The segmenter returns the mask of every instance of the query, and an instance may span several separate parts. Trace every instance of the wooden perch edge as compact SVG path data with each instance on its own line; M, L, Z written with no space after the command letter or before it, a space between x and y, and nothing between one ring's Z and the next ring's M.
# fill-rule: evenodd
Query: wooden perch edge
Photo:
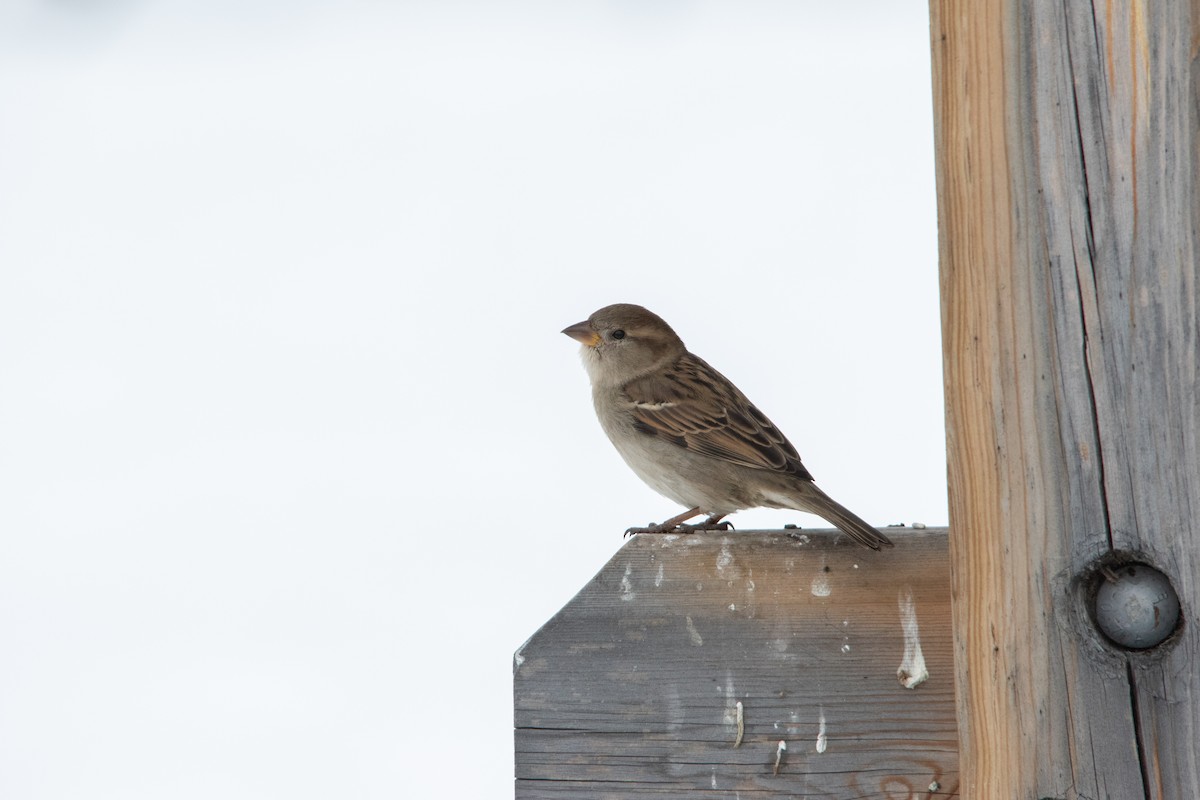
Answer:
M944 798L958 795L958 764L954 701L947 530L888 529L897 547L879 554L853 545L835 531L746 531L638 536L627 542L589 584L515 654L516 797L524 799L692 796L729 796L741 790L760 798L803 796L900 796Z

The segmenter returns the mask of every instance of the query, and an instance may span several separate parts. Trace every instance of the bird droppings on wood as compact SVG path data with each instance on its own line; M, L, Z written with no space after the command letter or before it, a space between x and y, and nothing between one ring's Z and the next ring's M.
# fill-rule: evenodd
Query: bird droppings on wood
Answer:
M824 556L822 556L820 569L813 578L811 584L811 592L814 597L828 597L831 593L831 588L828 574L829 570Z
M733 746L737 748L741 746L744 736L744 707L742 701L736 701L736 735Z
M786 741L781 739L777 745L773 773L774 776L778 776L780 771L783 756L787 749Z
M930 677L922 652L915 606L910 587L905 587L898 599L901 624L904 635L904 652L901 664L897 671L897 678L905 688L914 689Z
M661 562L658 565L657 571L654 582L655 587L660 588L664 579L664 566Z
M824 708L820 706L818 721L818 733L816 739L816 752L819 754L825 754L827 747L827 723Z
M729 548L728 540L724 540L716 560L716 568L717 576L722 579L732 581L739 577L741 571L734 563L734 558Z
M621 594L620 596L623 601L628 602L634 600L637 593L633 591L631 579L632 569L632 565L626 564L624 575L620 582Z
M957 787L953 684L932 678L915 694L896 684L896 657L904 647L903 627L896 624L896 598L907 586L920 610L922 652L934 676L951 675L952 655L945 531L914 532L882 556L850 548L833 532L813 531L811 543L802 547L780 531L740 531L735 534L700 532L687 536L698 544L662 546L660 537L631 538L598 575L521 650L525 663L514 675L517 800L613 797L616 785L623 800L708 794L715 774L719 796L886 796L890 786L926 787L935 776L945 786ZM728 549L741 576L731 584L716 573L721 549ZM837 582L837 598L811 594L811 577L819 573ZM627 577L634 600L621 601L621 581ZM738 704L742 703L742 742L736 750ZM704 643L694 645L687 618ZM944 788L936 800L956 796ZM813 749L821 733L822 753ZM660 565L664 578L654 586Z
M737 706L741 704L736 698L737 693L734 684L732 670L726 669L725 682L723 685L718 684L717 690L724 693L725 703L723 719L723 723L728 726L734 726L736 730L738 714Z
M695 646L703 646L703 638L695 626L691 615L686 615L686 627L691 644Z

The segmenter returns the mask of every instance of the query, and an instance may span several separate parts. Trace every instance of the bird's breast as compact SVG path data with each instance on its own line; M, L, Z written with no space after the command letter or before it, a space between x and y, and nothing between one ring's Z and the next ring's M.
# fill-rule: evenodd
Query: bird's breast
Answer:
M658 493L686 507L699 507L706 513L725 513L755 505L734 473L740 472L740 468L688 449L685 445L639 428L630 403L598 391L594 396L597 415L606 434L624 460L637 476Z

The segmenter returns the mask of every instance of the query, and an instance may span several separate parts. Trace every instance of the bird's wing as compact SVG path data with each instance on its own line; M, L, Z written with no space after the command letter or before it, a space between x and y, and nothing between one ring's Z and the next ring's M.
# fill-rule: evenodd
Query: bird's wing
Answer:
M701 359L686 352L678 361L669 368L635 380L623 387L635 420L635 428L644 434L658 436L674 444L705 455L748 467L793 474L804 480L812 480L795 449L781 432L727 379Z

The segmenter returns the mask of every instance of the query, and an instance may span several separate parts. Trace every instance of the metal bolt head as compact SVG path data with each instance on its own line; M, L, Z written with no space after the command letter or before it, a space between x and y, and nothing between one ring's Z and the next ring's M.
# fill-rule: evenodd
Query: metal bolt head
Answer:
M1168 578L1158 570L1143 564L1126 564L1115 568L1108 579L1100 582L1096 595L1095 619L1102 632L1116 644L1129 649L1148 649L1161 643L1173 633L1179 620L1180 606L1178 597Z

